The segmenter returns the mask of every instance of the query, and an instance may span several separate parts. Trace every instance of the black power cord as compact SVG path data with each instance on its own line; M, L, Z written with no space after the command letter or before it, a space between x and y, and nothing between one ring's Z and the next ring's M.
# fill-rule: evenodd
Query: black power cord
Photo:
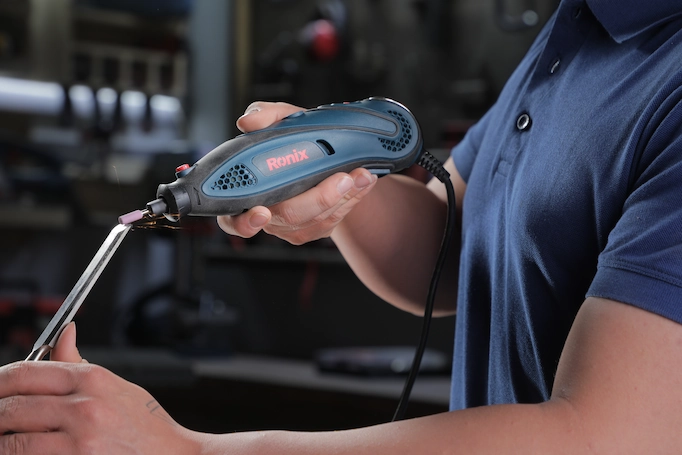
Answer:
M424 168L446 185L447 197L447 215L445 227L439 253L431 280L425 308L421 334L418 346L396 410L392 421L402 420L404 418L412 389L420 368L421 362L427 343L438 284L456 224L456 207L454 188L450 179L450 175L444 168L440 162L427 151L424 151L417 164Z

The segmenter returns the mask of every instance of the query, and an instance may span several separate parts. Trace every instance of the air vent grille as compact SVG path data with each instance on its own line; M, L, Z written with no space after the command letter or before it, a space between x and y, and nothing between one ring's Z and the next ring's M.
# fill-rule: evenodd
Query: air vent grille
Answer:
M210 188L215 191L225 191L252 186L256 184L257 180L254 174L244 164L237 164L226 171L214 182Z
M412 141L412 132L410 124L403 114L397 111L389 110L388 113L398 121L401 126L401 133L399 138L394 140L381 138L378 138L384 149L395 152L403 149Z

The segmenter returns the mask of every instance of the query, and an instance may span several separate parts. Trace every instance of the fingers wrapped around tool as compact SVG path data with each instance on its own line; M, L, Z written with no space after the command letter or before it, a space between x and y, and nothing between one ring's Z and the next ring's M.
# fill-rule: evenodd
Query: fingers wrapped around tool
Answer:
M378 178L365 169L357 169L349 173L338 173L326 179L315 187L297 196L269 207L257 207L237 216L218 217L218 224L226 233L248 238L262 230L297 245L330 236L333 230L351 210L371 189Z
M282 202L271 207L272 219L263 229L268 233L284 239L293 244L298 245L322 238L329 237L334 229L352 209L370 191L377 181L377 177L365 169L357 169L348 174L338 174L322 182L316 187L298 196Z
M218 217L218 225L229 234L247 238L252 237L262 230L297 245L329 236L335 227L345 216L369 191L378 179L365 169L356 169L349 173L338 173L329 177L313 188L297 196L267 208L261 206L255 207L240 215ZM238 119L237 126L241 131L250 132L267 127L289 115L303 109L286 103L275 103L258 101L248 106L243 116Z
M59 431L65 424L62 420L64 413L56 412L66 406L71 406L75 404L70 402L69 396L29 395L17 395L0 399L0 435L8 432L19 433L36 433L54 431Z
M193 433L174 422L157 401L143 389L96 365L85 363L52 362L22 362L0 367L0 453L4 454L99 453L162 453L166 454L195 453L198 445Z
M50 362L17 362L0 368L0 399L17 395L67 395L73 393L78 385L94 366L86 364L70 364L57 367Z

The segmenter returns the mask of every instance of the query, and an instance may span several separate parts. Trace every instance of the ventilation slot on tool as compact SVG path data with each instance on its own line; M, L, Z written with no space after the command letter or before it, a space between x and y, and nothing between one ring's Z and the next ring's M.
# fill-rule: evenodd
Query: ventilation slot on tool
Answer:
M377 139L382 143L383 148L395 152L404 149L410 142L412 138L412 132L408 121L403 114L397 111L389 110L388 113L398 121L402 128L400 138L395 140L381 138Z
M323 140L317 140L316 142L318 143L327 155L332 155L336 152L333 148L327 141Z
M211 190L227 190L227 191L240 188L248 187L256 184L257 182L255 175L243 164L238 164L229 169L216 180L211 186Z

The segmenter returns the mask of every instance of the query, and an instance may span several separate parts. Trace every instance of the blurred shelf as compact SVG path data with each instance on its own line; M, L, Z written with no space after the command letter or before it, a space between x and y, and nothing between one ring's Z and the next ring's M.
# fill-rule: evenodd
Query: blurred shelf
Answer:
M187 27L186 20L182 18L175 18L159 17L147 18L130 12L116 11L109 9L101 9L84 6L79 6L73 9L73 16L74 20L86 23L129 29L162 28L181 36L187 35Z
M238 355L222 360L199 360L194 362L193 369L195 376L202 378L227 379L286 387L291 387L330 392L334 392L393 399L399 399L406 379L402 376L394 377L366 377L320 372L312 362L268 357ZM411 401L445 406L449 404L450 381L448 376L422 376L417 379L411 394Z
M53 229L58 230L67 228L71 225L72 219L72 212L68 207L56 206L43 206L27 207L22 205L10 204L4 204L0 206L0 228L44 229Z
M190 387L197 379L192 370L192 361L187 358L178 356L170 351L160 348L122 348L114 349L106 347L84 347L79 349L82 356L90 362L104 367L132 382L144 387L151 386L159 386Z
M276 263L298 263L317 262L321 264L340 265L345 265L346 261L338 250L331 248L300 247L257 245L247 245L242 248L236 248L225 245L211 245L206 247L203 254L205 259L211 261L267 262Z

